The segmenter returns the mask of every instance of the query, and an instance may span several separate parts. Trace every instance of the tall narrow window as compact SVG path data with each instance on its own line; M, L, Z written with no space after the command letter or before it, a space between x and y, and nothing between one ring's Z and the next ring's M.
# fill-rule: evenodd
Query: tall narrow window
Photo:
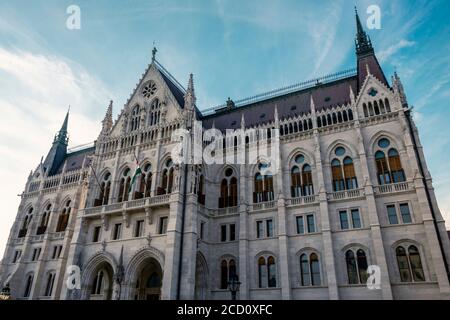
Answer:
M311 284L310 279L310 268L308 259L307 254L302 254L300 258L301 274L301 285L304 286L308 286Z
M352 159L349 157L345 157L343 163L344 163L344 167L345 185L347 190L356 189L358 186L355 172Z
M230 224L229 227L230 231L229 229L229 241L235 241L236 237L236 225L234 224Z
M378 178L380 185L388 184L391 182L390 175L385 155L382 151L377 151L375 155L375 159L376 163L377 171Z
M168 194L172 193L173 186L174 172L173 163L172 159L169 158L164 164L164 166L162 172L161 185L158 189L158 195L164 194Z
M358 209L352 209L351 211L352 223L352 227L355 228L361 228L361 220L360 213Z
M269 237L273 237L273 223L272 219L268 219L267 221L266 219L266 236Z
M204 176L201 174L199 178L197 193L198 204L199 203L205 205L205 201L204 184Z
M266 261L264 257L260 257L258 260L258 284L259 288L263 288L265 287L267 282L267 278Z
M113 240L116 240L121 239L122 229L122 224L120 223L116 224L114 226L113 236Z
M349 284L358 284L358 276L354 252L352 250L348 250L345 255L346 257L347 272L348 280Z
M314 192L313 187L311 166L305 163L305 157L301 154L294 157L294 164L291 170L291 196L296 197L312 195Z
M160 217L159 226L159 234L166 234L167 232L168 218L167 216L165 217Z
M32 274L27 277L27 279L24 294L23 296L27 298L30 296L31 290L33 284L33 280L34 276Z
M405 175L403 170L402 167L399 155L396 149L390 149L388 153L389 163L390 168L392 175L392 179L394 183L404 182L405 180Z
M411 271L409 265L408 260L405 249L403 247L399 246L396 250L396 254L397 260L400 276L401 282L411 282L412 278L411 275Z
M221 282L220 289L227 289L228 285L228 264L226 260L222 260L221 265Z
M99 242L100 238L101 230L101 226L96 226L95 228L94 226L93 235L92 242Z
M341 230L345 230L349 229L348 216L347 211L340 211L339 214L340 220Z
M357 252L357 262L359 277L361 285L362 284L366 283L368 277L367 272L367 270L368 266L365 252L361 249L360 248Z
M408 250L410 263L412 271L412 273L414 281L425 281L425 278L421 261L419 252L416 246L412 245L408 247Z
M47 281L45 289L44 296L46 296L48 297L52 295L53 287L55 278L55 274L53 273L49 273L47 279Z
M135 233L135 237L142 237L144 232L144 220L139 220L137 221L136 222Z
M307 223L308 233L312 233L316 232L315 222L314 215L312 214L310 214L306 216L307 220Z
M303 234L305 233L304 222L304 217L302 216L297 216L296 218L297 234Z
M146 163L141 170L141 174L138 178L138 187L136 191L135 189L134 195L134 199L140 199L146 197L150 197L151 193L152 178L152 174L151 170L152 168L150 163Z
M265 172L265 175L263 175L259 172L255 174L254 183L254 188L253 199L254 203L269 201L274 201L274 197L273 176L269 172ZM264 170L268 171L269 165L261 163L258 166L259 170Z
M387 205L387 210L389 222L391 224L398 224L398 219L396 210L395 205Z
M34 208L30 207L27 212L22 223L22 227L19 231L18 237L21 238L26 236L28 228L33 217L33 209Z
M276 287L276 268L275 261L274 257L270 256L267 260L267 266L268 282L268 286L269 288L274 287Z
M263 221L258 221L256 222L257 226L257 238L262 238L264 234L264 228Z
M340 161L336 159L334 159L331 164L332 169L333 189L335 191L341 191L345 189L345 188L341 165Z
M126 168L123 172L122 176L119 183L118 202L128 201L129 194L130 190L131 179L130 174L131 176L131 172L129 168Z
M48 204L45 208L45 209L42 215L39 227L37 229L36 234L39 235L44 234L47 228L51 211L51 204Z
M221 242L223 242L227 241L227 225L221 225Z
M60 215L59 216L57 225L56 230L56 232L61 232L65 231L68 225L71 209L70 204L71 206L71 201L69 200L67 200L63 209Z
M403 223L410 223L412 222L411 217L410 211L409 209L409 205L406 203L404 203L399 205L400 207L400 211Z
M316 253L311 253L310 258L311 278L312 282L311 280L313 286L318 286L321 284L320 273L320 268L319 261L318 257Z
M103 270L100 270L94 279L92 286L91 294L95 295L99 295L102 294L102 290L104 278L104 274Z

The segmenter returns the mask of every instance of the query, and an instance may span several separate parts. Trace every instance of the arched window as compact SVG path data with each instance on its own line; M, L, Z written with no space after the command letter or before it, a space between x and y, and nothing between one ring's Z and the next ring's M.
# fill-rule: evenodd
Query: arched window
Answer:
M150 108L148 120L148 124L151 126L158 124L160 119L160 102L156 97L152 102Z
M173 162L171 158L168 158L164 164L162 172L161 185L158 189L158 195L167 194L173 193L172 192L173 187L174 171L174 167Z
M263 175L259 172L255 173L254 184L253 202L256 203L269 201L273 201L274 199L273 177L267 168L270 167L266 164L260 163L258 166L260 171L264 170L265 175Z
M258 260L258 284L259 288L271 288L276 287L277 283L276 268L276 264L275 259L272 255L267 257L260 257Z
M128 201L129 194L130 190L131 180L130 174L131 176L131 172L129 168L125 168L120 179L119 185L118 196L118 202Z
M28 298L30 295L33 283L34 276L33 274L29 274L27 278L25 288L23 297L24 297Z
M27 212L22 223L22 226L20 230L19 229L19 233L18 237L21 238L26 236L28 228L33 217L33 207L30 207Z
M49 273L47 277L47 281L44 293L44 296L50 297L52 295L55 278L55 273L51 272L53 273Z
M94 206L106 205L109 201L109 198L111 186L111 174L107 171L103 176L103 178L100 187L100 192L98 198L94 200Z
M56 232L61 232L65 231L68 225L71 209L70 204L71 206L71 200L67 200L61 213L59 216L58 221L56 228Z
M333 189L335 192L338 191L349 190L358 188L358 185L353 162L352 158L347 155L347 150L343 147L337 147L335 150L335 154L337 158L333 159L331 163L332 175L332 179Z
M395 148L388 149L390 145L390 141L386 138L382 138L378 140L377 146L379 150L375 152L375 158L377 170L378 181L380 185L403 182L407 179L406 178L403 170L398 152ZM388 156L386 157L386 151Z
M356 259L355 256L355 252L352 250L347 250L345 254L347 268L348 284L365 284L367 280L368 275L367 274L368 263L367 262L367 258L364 250L358 249L356 252Z
M301 286L318 286L321 284L320 271L319 259L316 253L311 253L308 257L308 254L304 253L300 256Z
M146 163L141 170L141 173L139 177L138 187L134 194L134 199L140 199L144 197L150 197L151 192L152 178L152 167L150 163Z
M313 184L312 179L312 173L311 166L305 162L305 157L301 154L294 157L295 164L291 170L291 196L293 197L308 196L314 194Z
M234 259L223 259L220 264L221 272L220 289L227 289L228 287L228 283L232 277L236 276L236 263Z
M95 295L99 295L102 294L102 291L104 279L104 272L103 270L99 270L93 281L91 290L91 294Z
M227 168L225 171L224 177L221 182L220 193L219 204L219 208L233 207L237 205L237 179L234 172L232 168Z
M48 204L45 208L43 213L41 219L40 223L37 229L36 235L39 235L44 234L47 228L51 211L51 204Z
M408 246L408 251L402 246L398 246L396 249L396 254L397 260L400 276L401 282L421 281L425 281L425 277L418 248L413 245Z
M129 129L130 127L130 131L134 131L138 129L139 129L140 123L140 107L141 106L137 105L132 109L131 115Z

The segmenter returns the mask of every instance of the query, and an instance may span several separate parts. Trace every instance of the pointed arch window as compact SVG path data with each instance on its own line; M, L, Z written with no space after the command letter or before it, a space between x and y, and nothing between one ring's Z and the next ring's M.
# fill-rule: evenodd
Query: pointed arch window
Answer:
M117 197L119 203L120 202L128 201L131 182L131 172L129 168L125 168L120 179L119 183L118 198Z
M401 282L420 282L425 281L425 277L418 248L414 245L410 245L407 251L404 246L398 246L396 249L396 253L397 261Z
M398 151L394 148L388 149L390 145L390 141L386 138L382 138L378 140L378 146L379 150L375 154L375 159L377 171L378 181L380 185L404 182L406 179L404 171L402 167ZM386 155L386 150L387 152L387 158Z
M258 259L258 284L259 288L271 288L276 287L277 283L276 266L276 262L274 256L269 256L265 257L263 256Z
M348 284L365 284L367 280L368 275L367 274L367 270L368 266L366 254L364 250L358 249L356 253L352 250L347 250L345 254L347 270Z
M232 259L223 259L221 262L220 267L221 271L220 284L220 289L227 289L229 280L233 278L236 274L236 264L235 260L231 258Z
M45 208L42 215L39 226L38 226L37 230L36 235L40 235L45 233L46 229L47 229L51 211L51 204L48 204Z
M71 209L71 200L67 200L64 205L64 207L61 212L58 218L58 222L56 228L56 232L61 232L65 231L68 225Z
M99 196L94 201L94 206L106 205L109 201L109 198L111 186L111 175L108 171L103 176L102 181L100 185Z
M158 195L167 194L168 194L172 193L173 189L174 169L173 160L170 158L165 162L163 167L161 181L161 185L158 189Z
M313 252L312 254L303 253L300 257L300 262L301 286L318 286L321 284L320 269L319 260L317 254Z
M47 281L44 293L44 296L49 297L52 295L55 278L56 274L52 272L53 273L49 273L47 277Z
M129 125L130 131L134 131L138 129L139 129L141 116L140 115L140 107L141 106L137 105L133 107L131 114L130 124Z
M200 171L199 181L198 179L197 197L198 203L205 205L205 196L204 189L205 187L204 176Z
M152 102L150 107L148 121L149 125L152 126L158 124L160 121L160 106L161 104L158 98L155 98Z
M333 189L335 192L339 191L355 189L358 188L357 178L355 172L354 166L352 158L347 155L347 150L343 147L337 147L335 150L335 155L338 157L333 159L331 163L332 179Z
M34 278L34 276L35 275L31 274L29 275L28 275L26 283L23 297L27 297L26 298L30 297L32 287Z
M254 185L253 202L256 203L265 202L274 200L274 196L273 177L271 173L267 169L268 165L261 163L260 162L259 167L260 171L266 168L265 175L263 175L259 172L256 173L254 179Z
M232 168L227 168L225 171L224 177L221 182L220 188L219 207L220 208L232 207L237 206L237 201L238 191L236 174Z
M294 197L308 196L314 194L314 190L313 186L311 165L305 163L305 158L302 154L295 156L295 163L292 167L291 172L291 196Z
M33 217L33 207L30 207L27 212L23 220L21 228L19 231L18 238L22 238L26 236L29 226Z
M102 294L102 291L104 279L104 272L103 270L99 270L93 281L91 290L91 294L95 295L99 295Z
M141 170L141 173L138 179L138 185L137 189L134 193L134 199L140 199L145 197L150 197L151 193L152 181L152 167L150 163L146 163Z

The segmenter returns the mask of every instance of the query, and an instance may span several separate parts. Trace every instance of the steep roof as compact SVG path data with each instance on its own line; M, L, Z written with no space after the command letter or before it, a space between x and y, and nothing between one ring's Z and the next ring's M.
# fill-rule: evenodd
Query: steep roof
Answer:
M95 146L90 146L92 147L85 148L72 152L68 153L58 168L56 172L58 174L62 172L64 165L65 161L67 164L66 171L70 171L77 170L81 169L83 164L84 158L87 156L93 155L95 150ZM89 164L90 163L86 160L85 166L86 168Z

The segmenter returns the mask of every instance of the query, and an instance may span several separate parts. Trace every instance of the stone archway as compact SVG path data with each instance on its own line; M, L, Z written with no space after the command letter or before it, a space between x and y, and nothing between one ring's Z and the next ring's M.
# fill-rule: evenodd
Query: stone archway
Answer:
M153 258L146 258L137 269L136 281L135 285L133 298L136 300L159 300L161 295L162 279L163 275L161 266L157 260Z
M86 291L86 298L90 300L111 300L113 295L114 282L113 278L114 272L112 266L108 262L104 261L99 263L90 275L88 281Z

